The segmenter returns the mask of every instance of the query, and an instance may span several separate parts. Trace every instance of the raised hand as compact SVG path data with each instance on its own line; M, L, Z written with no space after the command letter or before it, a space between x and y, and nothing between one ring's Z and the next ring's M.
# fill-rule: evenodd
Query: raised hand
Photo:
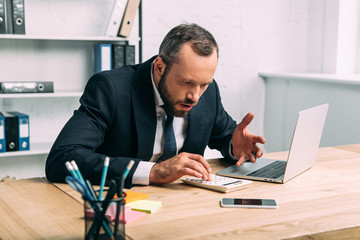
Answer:
M233 153L238 160L236 164L238 166L245 162L249 158L251 162L255 162L257 158L262 157L263 153L262 149L257 146L256 143L264 144L265 142L264 137L251 134L247 129L247 126L250 124L254 117L254 113L249 112L237 126L234 131L232 139Z

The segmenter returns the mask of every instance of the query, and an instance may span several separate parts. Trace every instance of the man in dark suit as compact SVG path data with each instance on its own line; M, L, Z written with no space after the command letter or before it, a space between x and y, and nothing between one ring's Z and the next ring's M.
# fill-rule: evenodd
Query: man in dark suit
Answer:
M128 189L134 184L169 183L185 175L189 175L209 180L211 171L209 164L202 156L206 147L219 150L225 158L232 158L238 166L248 159L255 163L256 157L262 157L262 150L256 144L265 142L263 137L250 134L247 129L254 116L251 112L238 124L227 114L222 105L218 87L213 78L217 66L218 54L218 46L212 35L206 30L195 24L182 24L172 29L166 36L161 44L158 55L139 65L124 67L99 73L91 77L80 100L81 105L66 124L56 140L49 154L46 164L46 176L50 181L63 182L68 173L64 162L75 160L84 177L96 184L100 182L105 155L111 158L107 178L121 176L130 160L135 160L134 165L125 181L125 185ZM165 127L166 120L175 117L171 124L176 142L176 153L161 160L164 149Z

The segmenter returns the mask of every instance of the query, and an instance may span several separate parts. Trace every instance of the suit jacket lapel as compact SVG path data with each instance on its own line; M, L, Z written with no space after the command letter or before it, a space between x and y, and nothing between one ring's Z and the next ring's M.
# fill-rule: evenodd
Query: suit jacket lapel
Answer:
M156 126L157 122L154 96L152 83L151 82L150 70L151 64L155 57L140 65L134 77L133 82L133 87L131 91L132 102L133 106L136 129L137 133L138 145L137 157L144 160L148 160L152 157L153 151L154 142L156 131Z

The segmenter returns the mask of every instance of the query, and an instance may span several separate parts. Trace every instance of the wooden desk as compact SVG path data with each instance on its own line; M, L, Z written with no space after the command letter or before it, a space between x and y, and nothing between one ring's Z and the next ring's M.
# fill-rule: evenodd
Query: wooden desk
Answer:
M84 234L83 205L70 196L66 194L56 187L43 179L38 178L36 179L30 179L11 181L0 183L0 239L55 239L84 239Z
M297 239L326 239L354 239L360 237L360 145L356 145L325 148L319 150L317 161L314 167L285 184L254 182L248 188L227 194L219 193L182 184L181 181L159 186L134 187L132 190L150 194L150 199L162 201L163 205L159 211L143 219L126 226L127 239L283 239L299 237ZM82 239L84 234L83 211L80 196L65 184L50 184L40 179L29 179L0 183L0 239ZM279 205L279 209L244 209L222 208L218 204L222 197L269 198L275 198ZM227 165L217 160L209 160L214 172ZM287 153L268 153L264 157L286 159Z

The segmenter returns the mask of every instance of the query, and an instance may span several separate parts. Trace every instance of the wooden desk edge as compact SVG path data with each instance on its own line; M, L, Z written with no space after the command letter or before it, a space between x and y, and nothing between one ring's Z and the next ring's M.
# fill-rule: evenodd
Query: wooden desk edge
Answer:
M323 232L312 234L300 236L292 238L287 238L283 240L310 240L308 239L317 240L327 240L331 239L342 240L356 239L360 239L360 226L357 226L353 227L341 229L331 231Z

